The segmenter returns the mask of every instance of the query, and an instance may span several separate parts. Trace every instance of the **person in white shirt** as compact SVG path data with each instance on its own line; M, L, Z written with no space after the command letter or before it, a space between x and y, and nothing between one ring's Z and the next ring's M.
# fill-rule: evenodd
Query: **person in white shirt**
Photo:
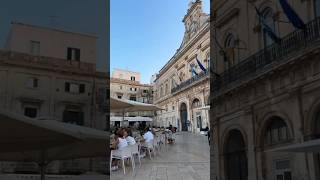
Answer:
M136 144L136 142L134 138L132 137L132 133L130 129L127 129L124 133L125 138L128 144L128 145L132 145Z
M117 145L117 149L120 150L128 146L128 143L124 136L125 132L125 131L126 130L122 129L118 131L117 134L118 138L116 143ZM114 160L116 161L113 161L112 165L113 163L113 165L111 169L112 170L117 170L118 168L117 163L118 165L118 160Z
M154 136L152 132L147 128L146 127L145 134L143 136L144 139L146 143L147 143L151 142L154 138Z

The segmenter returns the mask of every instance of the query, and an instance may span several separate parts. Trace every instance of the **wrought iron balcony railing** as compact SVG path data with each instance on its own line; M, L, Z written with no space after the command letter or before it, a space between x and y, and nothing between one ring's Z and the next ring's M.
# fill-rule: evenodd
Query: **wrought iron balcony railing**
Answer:
M280 43L278 44L275 43L268 47L250 56L246 59L242 61L238 64L230 68L219 75L215 77L212 88L214 93L218 93L220 90L230 86L232 84L236 84L249 77L253 77L258 75L263 72L264 72L273 68L270 65L274 62L278 62L285 63L289 58L287 57L303 52L306 48L311 47L320 40L320 18L317 18L306 24L306 28L302 30L298 30L294 31L283 38L282 38Z
M207 77L209 77L209 73L208 70L205 72L203 72L203 71L196 76L193 77L183 82L175 87L171 89L171 92L172 94L177 92L188 87L197 82L199 82L203 79Z

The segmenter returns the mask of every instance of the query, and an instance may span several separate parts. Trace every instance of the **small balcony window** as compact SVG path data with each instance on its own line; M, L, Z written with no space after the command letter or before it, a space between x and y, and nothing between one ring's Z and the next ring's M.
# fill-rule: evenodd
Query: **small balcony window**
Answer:
M70 60L80 61L80 49L78 48L74 48L68 47L67 50L67 59Z
M30 53L33 55L40 55L40 42L38 41L30 41Z
M26 82L26 87L31 88L38 88L38 79L36 78L30 77L32 78L28 78Z

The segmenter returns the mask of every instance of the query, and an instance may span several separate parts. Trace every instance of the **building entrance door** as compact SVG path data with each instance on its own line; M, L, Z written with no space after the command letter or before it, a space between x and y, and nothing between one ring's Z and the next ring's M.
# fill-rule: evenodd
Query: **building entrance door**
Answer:
M182 131L188 131L188 127L187 120L188 115L187 111L187 107L185 103L182 103L180 107L180 111L181 127Z
M225 162L226 172L227 180L248 180L248 173L247 162L246 149L243 137L240 131L238 130L232 130L229 135L225 149Z

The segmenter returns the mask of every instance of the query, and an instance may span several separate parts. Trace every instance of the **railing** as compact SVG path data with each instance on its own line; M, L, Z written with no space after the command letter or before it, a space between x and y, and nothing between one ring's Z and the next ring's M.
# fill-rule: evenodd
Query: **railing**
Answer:
M202 72L198 74L198 75L191 78L183 82L175 87L171 89L171 92L172 94L177 92L191 85L192 84L201 80L204 79L204 78L209 76L209 72L207 71L208 72L203 72L202 70Z
M289 56L297 53L301 52L308 47L310 47L317 42L320 38L320 18L316 18L308 23L304 30L298 30L294 31L283 38L279 44L275 43L265 49L261 50L222 73L218 76L215 76L215 79L213 83L213 92L215 93L219 92L223 88L227 87L232 83L240 83L244 79L248 77L252 77L264 71L272 69L272 66L269 65L275 62L286 62Z

